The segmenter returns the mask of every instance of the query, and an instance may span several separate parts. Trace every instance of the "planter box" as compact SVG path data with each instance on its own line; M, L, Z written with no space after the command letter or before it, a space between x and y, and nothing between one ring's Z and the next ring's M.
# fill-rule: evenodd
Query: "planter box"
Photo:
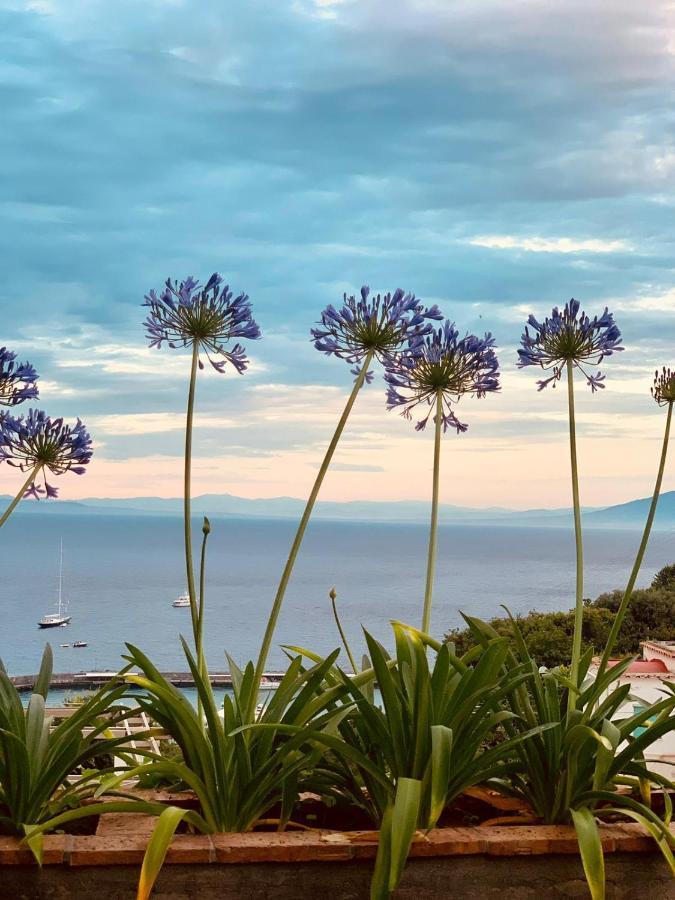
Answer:
M174 838L153 896L160 900L196 897L216 900L314 900L326 895L332 900L368 900L369 884L379 833L370 831L313 831L309 832L200 835L179 834ZM481 900L492 897L502 900L556 900L589 897L572 827L546 826L477 827L441 828L419 835L412 847L409 862L396 895L397 900ZM133 898L144 850L155 820L144 816L111 814L102 816L96 836L55 835L45 838L45 864L41 871L16 838L0 838L0 898L11 900L125 900ZM601 828L606 856L608 900L632 900L640 896L661 900L675 900L675 884L660 853L638 824L616 824Z

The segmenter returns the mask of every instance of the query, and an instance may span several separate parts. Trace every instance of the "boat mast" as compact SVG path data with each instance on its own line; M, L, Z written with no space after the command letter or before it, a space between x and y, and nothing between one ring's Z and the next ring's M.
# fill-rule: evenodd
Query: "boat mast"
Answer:
M59 578L58 608L58 615L61 616L62 614L62 577L63 555L63 541L61 537L60 548L60 555Z

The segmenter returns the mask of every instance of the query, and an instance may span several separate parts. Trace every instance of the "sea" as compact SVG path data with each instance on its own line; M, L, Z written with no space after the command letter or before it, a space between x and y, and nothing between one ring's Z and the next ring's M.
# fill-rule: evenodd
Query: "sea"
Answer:
M187 671L178 636L190 634L190 609L172 608L172 601L186 589L181 518L167 516L26 514L16 513L3 528L0 537L0 657L10 675L35 673L46 641L52 642L56 672L77 672L119 668L127 641L139 646L162 671ZM355 654L364 652L363 628L391 647L391 619L418 625L421 621L428 534L426 525L316 520L310 523L288 588L267 670L281 670L286 660L282 645L298 645L324 655L340 644L328 598L334 586L343 625ZM488 619L501 613L501 603L515 613L570 609L574 602L574 542L572 529L473 525L441 525L438 537L438 558L431 631L437 636L462 623L461 612ZM214 671L227 671L225 649L240 665L255 658L297 523L288 519L214 518L207 548L205 641L209 667ZM585 534L585 597L625 586L641 535L637 531L595 529ZM647 586L658 569L675 561L675 536L667 530L653 534L637 584ZM66 628L41 630L37 622L56 608L60 541L63 545L63 593L73 622ZM84 649L71 646L77 640L88 642ZM195 521L196 537L201 537L200 521Z

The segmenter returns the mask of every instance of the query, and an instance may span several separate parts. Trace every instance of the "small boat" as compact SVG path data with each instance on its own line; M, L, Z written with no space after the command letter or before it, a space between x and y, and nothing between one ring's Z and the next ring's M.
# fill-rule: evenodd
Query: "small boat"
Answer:
M59 583L57 612L45 615L38 623L40 628L66 627L71 623L71 616L66 614L67 610L63 602L62 591L63 550L63 541L61 540L60 550Z
M189 595L186 591L172 602L172 606L176 608L190 607L190 599Z
M79 640L74 642L73 643L73 647L77 648L81 648L89 646L87 645L89 644L85 641Z
M63 643L59 645L61 646L59 647L64 648L69 648L70 646L70 644L68 643Z

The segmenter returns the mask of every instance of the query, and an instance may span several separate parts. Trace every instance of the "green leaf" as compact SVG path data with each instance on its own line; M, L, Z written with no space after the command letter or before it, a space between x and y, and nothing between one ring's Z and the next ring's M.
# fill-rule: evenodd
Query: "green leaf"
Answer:
M25 841L39 865L41 866L43 861L43 834L36 830L37 826L28 825L24 825L24 831L26 835Z
M45 715L45 701L42 694L33 693L29 701L26 713L26 730L25 743L33 774L37 777L42 770L45 752L49 741L49 725Z
M64 812L38 825L25 827L31 829L31 834L44 834L65 824L82 818L109 813L140 813L145 815L160 816L169 808L158 802L148 802L131 798L131 799L108 801L90 804ZM183 810L184 818L192 825L204 833L212 833L208 823L196 812L192 810Z
M376 860L370 887L370 900L386 900L389 896L389 876L391 868L391 849L393 806L389 805L386 809L381 822Z
M34 694L40 694L46 700L50 684L53 664L53 655L51 645L47 643L44 650L39 673L33 691Z
M137 894L137 900L147 900L150 896L155 882L163 865L168 848L178 826L189 811L173 807L167 807L159 817L153 833L147 846L142 865Z
M453 740L453 733L451 729L442 725L436 725L431 728L432 738L431 785L430 811L427 825L428 829L434 827L445 806L449 782Z
M597 751L595 769L593 779L593 790L601 790L605 785L608 779L608 775L621 737L619 729L608 720L604 720L602 726L602 735L610 744L609 748L604 744L600 744Z
M593 814L588 808L570 810L577 836L583 866L592 900L605 900L605 877L604 858L598 826Z
M646 829L652 836L663 855L665 860L668 865L672 875L675 876L675 858L671 849L667 842L663 832L659 830L651 820L635 811L623 808L608 808L602 812L611 813L618 813L632 818Z
M422 784L420 780L408 778L400 778L397 785L396 795L393 808L391 827L391 859L389 875L388 888L391 893L397 887L406 863L411 843L417 826L421 800L421 790Z

